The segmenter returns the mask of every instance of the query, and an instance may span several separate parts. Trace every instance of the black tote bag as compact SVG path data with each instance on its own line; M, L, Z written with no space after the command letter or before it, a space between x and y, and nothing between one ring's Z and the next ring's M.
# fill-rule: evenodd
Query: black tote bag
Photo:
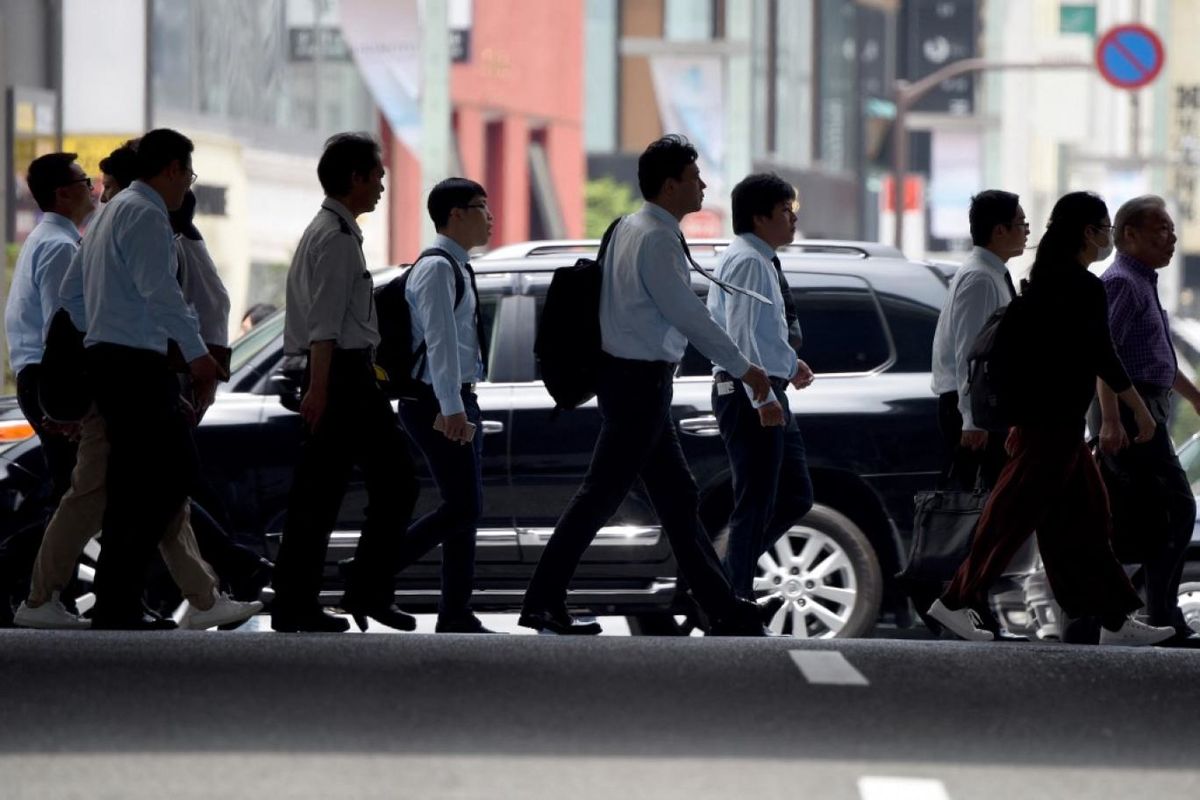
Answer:
M968 555L975 530L990 492L983 488L982 479L977 479L974 490L950 489L938 489L920 492L915 495L915 511L912 543L906 567L897 577L910 582L945 582L951 580L956 570Z

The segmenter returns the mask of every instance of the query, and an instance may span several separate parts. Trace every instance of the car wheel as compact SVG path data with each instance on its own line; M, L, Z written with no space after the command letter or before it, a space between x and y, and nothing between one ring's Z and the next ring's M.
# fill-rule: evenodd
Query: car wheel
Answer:
M75 598L76 608L79 614L85 614L91 610L95 603L94 584L96 566L99 558L101 547L98 535L87 542L81 555L76 568L75 579L80 593Z
M804 518L781 537L772 549L759 558L757 576L754 581L755 600L761 605L776 608L766 625L773 633L801 638L849 638L865 636L874 628L881 606L883 589L882 571L875 553L864 533L846 516L826 507L815 506Z
M1180 585L1178 592L1178 603L1187 624L1194 632L1200 633L1200 582L1189 582Z

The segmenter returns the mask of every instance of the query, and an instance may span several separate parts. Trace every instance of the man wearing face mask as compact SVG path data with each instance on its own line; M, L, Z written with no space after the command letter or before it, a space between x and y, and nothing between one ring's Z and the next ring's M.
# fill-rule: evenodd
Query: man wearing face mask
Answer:
M1116 511L1127 498L1136 508L1136 519L1125 520L1118 512L1118 522L1137 529L1119 532L1135 538L1142 556L1149 623L1175 628L1177 642L1191 635L1176 601L1185 551L1191 539L1195 517L1195 501L1189 482L1174 451L1167 424L1173 392L1177 392L1200 413L1200 391L1178 368L1167 316L1158 298L1158 271L1170 264L1177 236L1163 198L1147 194L1122 204L1114 219L1113 234L1118 255L1102 277L1108 300L1109 325L1115 348L1137 390L1158 424L1152 439L1139 445L1131 442L1136 429L1129 408L1118 406L1116 395L1101 381L1097 388L1102 417L1100 428L1101 455Z

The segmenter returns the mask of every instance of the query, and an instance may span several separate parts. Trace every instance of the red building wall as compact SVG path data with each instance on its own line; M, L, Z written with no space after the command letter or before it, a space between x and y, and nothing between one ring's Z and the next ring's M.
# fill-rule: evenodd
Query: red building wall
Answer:
M530 206L529 143L533 135L543 142L567 237L583 236L586 163L583 134L583 70L584 0L490 0L475 3L469 61L451 66L451 92L458 146L464 176L481 182L487 190L496 221L491 246L530 238ZM402 199L399 194L420 194L419 166L398 141L390 141L392 177L392 261L409 260L419 249L419 220L401 219L417 208L424 214L424 198Z

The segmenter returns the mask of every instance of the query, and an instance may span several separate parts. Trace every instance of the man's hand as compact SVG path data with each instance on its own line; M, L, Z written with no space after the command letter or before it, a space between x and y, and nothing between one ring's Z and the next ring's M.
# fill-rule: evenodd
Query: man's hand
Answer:
M982 450L986 447L988 440L988 432L984 430L963 430L960 439L960 446L965 449L973 451L978 451Z
M464 411L448 416L439 415L435 420L435 429L441 428L441 431L446 438L453 442L466 443L469 439L469 428L467 415ZM444 420L443 426L439 426L437 422L439 418Z
M214 400L220 372L219 366L214 358L206 353L188 363L192 381L193 401L198 421Z
M1104 454L1115 455L1130 444L1125 430L1119 419L1104 419L1101 426L1099 440L1100 449Z
M797 359L797 368L794 375L791 380L791 385L798 390L806 388L813 383L815 376L810 367L802 359Z
M753 400L756 402L764 402L771 394L771 387L769 377L763 369L752 363L746 373L740 376L740 380L751 387L753 394Z
M1134 443L1140 444L1149 441L1154 435L1157 427L1157 423L1146 407L1142 405L1134 410L1137 432L1134 438Z
M778 402L772 402L757 409L761 424L763 428L778 426L782 426L786 425L782 407Z
M311 432L315 433L326 410L328 402L328 396L326 390L322 387L310 386L305 393L300 405L300 413Z

